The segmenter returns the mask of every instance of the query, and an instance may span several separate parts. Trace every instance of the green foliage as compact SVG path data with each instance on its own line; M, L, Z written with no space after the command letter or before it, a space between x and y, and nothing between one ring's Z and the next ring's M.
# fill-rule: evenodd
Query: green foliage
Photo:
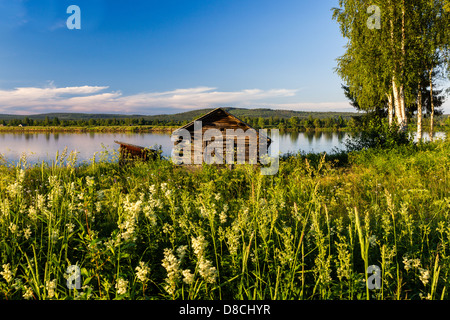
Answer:
M390 126L385 120L381 120L377 118L372 118L367 121L367 125L357 132L353 132L352 137L347 140L345 144L347 151L356 151L373 148L378 149L389 149L394 148L397 146L412 144L412 139L407 131L399 130L398 126L394 124Z
M180 126L188 123L212 110L212 109L198 110L168 115L128 115L106 114L61 113L42 114L26 116L6 115L0 115L0 119L4 125L17 126L20 124L27 126L62 126L63 121L65 126L77 126L81 127L106 126ZM306 112L282 110L224 108L255 128L274 127L285 127L285 120L289 122L295 122L288 127L296 129L300 129L299 125L302 119L323 119L327 118L331 121L330 125L325 125L324 128L332 128L339 117L344 121L355 115L354 113L324 112Z
M190 170L162 160L122 168L115 162L105 162L106 153L88 163L76 166L76 154L60 154L52 164L28 165L25 158L16 166L0 165L0 299L369 299L449 299L450 225L450 143L440 141L411 148L371 149L351 153L348 166L340 167L322 155L298 155L281 159L277 176L263 176L251 166L239 166L233 170L205 166L197 170ZM366 290L366 265L378 265L382 271L380 290ZM80 266L82 280L81 289L68 290L66 269L71 265Z

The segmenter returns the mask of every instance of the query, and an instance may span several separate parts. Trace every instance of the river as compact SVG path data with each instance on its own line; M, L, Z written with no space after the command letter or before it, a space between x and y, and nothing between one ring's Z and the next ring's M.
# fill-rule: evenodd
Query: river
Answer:
M67 153L77 152L77 162L91 161L95 155L97 160L107 152L111 154L114 150L118 150L118 145L114 143L115 140L146 147L161 145L164 156L170 157L173 145L170 134L166 133L53 133L0 133L0 153L9 163L16 163L24 154L29 163L39 163L43 161L50 162L55 159L57 153L61 154L67 147ZM279 134L279 150L281 154L303 152L324 152L331 153L337 148L343 149L345 141L349 137L349 133L341 132L292 132ZM438 133L438 137L443 135Z

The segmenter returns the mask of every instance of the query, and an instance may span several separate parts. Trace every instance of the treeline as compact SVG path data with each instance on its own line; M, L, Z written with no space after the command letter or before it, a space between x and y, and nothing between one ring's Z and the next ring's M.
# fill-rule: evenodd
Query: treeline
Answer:
M304 130L324 128L331 129L338 129L348 127L357 127L358 125L357 117L346 119L341 116L325 118L313 118L311 115L306 118L301 118L296 116L288 118L274 117L262 118L264 117L246 117L242 118L243 121L255 128L277 128L281 130L285 130L289 129L294 130Z
M255 129L266 128L277 128L282 131L284 130L291 131L304 131L321 129L332 130L338 130L342 129L351 130L357 130L367 125L368 119L366 115L347 117L337 116L339 117L315 118L310 115L306 118L301 118L296 116L289 118L273 116L265 118L261 117L246 117L240 118ZM118 118L96 119L61 120L57 117L41 119L31 119L27 117L20 119L0 120L0 126L13 127L27 127L31 126L38 127L97 127L130 126L175 127L183 126L190 121L185 120L183 121L169 120L147 119L143 117L135 118ZM450 117L442 116L437 121L438 126L446 123L450 125ZM427 125L426 118L423 125ZM413 120L410 125L415 125Z
M50 126L57 127L69 127L73 126L82 127L105 126L180 126L188 123L188 121L163 120L153 119L151 120L143 118L119 118L97 119L92 118L90 119L66 120L61 120L57 117L41 119L32 119L25 117L24 119L20 119L0 120L0 125L7 126L27 126L50 127Z
M169 120L147 119L143 117L139 118L121 118L95 119L61 120L57 117L41 119L31 119L27 117L22 119L18 119L0 120L0 125L7 126L26 126L49 127L68 127L73 126L82 127L105 126L182 126L188 123L187 119L183 121ZM347 127L358 127L358 122L357 117L346 119L341 116L337 117L321 118L313 118L311 115L305 119L295 116L290 118L272 117L262 118L264 117L245 117L241 119L251 126L257 129L262 128L277 128L281 130L292 129L296 130L322 128L332 128L337 129Z
M304 131L320 129L333 130L338 130L343 129L355 131L363 128L368 125L374 114L363 114L358 116L344 117L340 116L336 117L320 118L316 118L309 116L303 119L295 116L287 119L277 117L261 118L263 117L254 118L246 117L242 118L243 121L255 128L277 128L281 130L298 131ZM436 120L435 126L442 126L446 125L450 126L450 116L441 115ZM428 126L430 121L429 117L426 117L423 121L423 126ZM412 119L410 124L412 130L414 125L416 125L416 119Z

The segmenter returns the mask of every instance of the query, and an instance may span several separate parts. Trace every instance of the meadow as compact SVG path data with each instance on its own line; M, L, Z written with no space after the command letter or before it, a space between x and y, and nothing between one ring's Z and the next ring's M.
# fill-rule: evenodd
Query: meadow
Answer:
M319 155L295 155L281 159L279 173L274 176L264 176L248 165L229 170L206 165L200 170L190 172L163 159L120 168L116 161L106 162L106 154L99 154L89 163L76 166L76 154L61 154L50 164L29 165L25 157L16 165L0 164L0 299L284 299L450 299L450 141L438 141L417 146L411 145L382 150L370 149L334 157ZM77 265L81 272L80 289L68 289L68 268ZM369 288L374 275L365 271L373 264L379 268L377 288Z

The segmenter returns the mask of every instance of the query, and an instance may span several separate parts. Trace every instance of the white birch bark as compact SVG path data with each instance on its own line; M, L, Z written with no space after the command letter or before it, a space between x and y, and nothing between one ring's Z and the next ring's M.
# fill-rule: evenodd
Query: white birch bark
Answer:
M417 139L418 143L421 143L422 141L422 114L423 116L422 107L422 89L420 83L418 87L417 108L418 106L417 113Z

